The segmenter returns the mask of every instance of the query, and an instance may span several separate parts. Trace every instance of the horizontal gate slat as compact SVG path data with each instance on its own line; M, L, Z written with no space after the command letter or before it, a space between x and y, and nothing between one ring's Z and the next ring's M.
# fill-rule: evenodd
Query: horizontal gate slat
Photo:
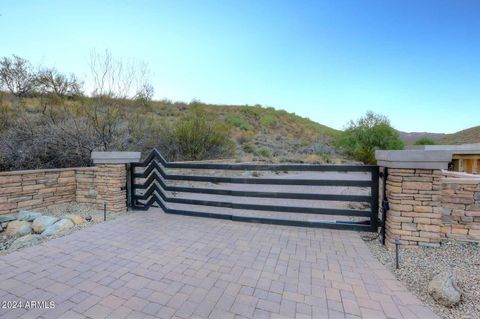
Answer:
M256 210L276 212L299 213L323 215L357 216L358 217L369 217L372 213L368 210L357 210L333 208L318 208L304 207L290 206L272 205L250 204L237 203L202 200L168 197L159 190L156 190L163 200L167 202L183 204L198 205L229 208L237 209ZM146 200L151 196L157 196L153 193L146 196L135 195L134 199L139 200Z
M284 199L316 200L351 202L369 202L372 196L362 195L322 194L294 193L279 192L247 191L225 190L218 189L200 188L169 186L163 189L167 190L165 191L180 192L202 194L222 195L226 196L245 197L265 198ZM146 189L147 185L139 185L137 189Z
M248 184L278 185L288 185L311 186L339 186L362 187L370 187L372 182L369 180L318 180L296 179L278 179L256 178L241 178L219 177L185 175L174 175L162 174L162 177L168 180L205 182L216 183ZM135 178L147 178L150 174L142 175L144 174L135 174Z
M166 168L177 169L212 169L219 170L252 171L270 171L274 172L293 171L335 172L370 172L374 166L350 165L313 165L309 164L299 165L291 165L273 164L269 165L265 164L215 164L175 163L170 163L162 165Z
M191 163L171 162L167 162L157 150L155 150L141 163L131 163L135 167L143 167L148 165L152 160L157 159L165 168L182 169L206 169L229 170L246 170L269 171L305 171L328 172L368 172L377 168L373 165L327 165L297 164L228 164L206 163Z
M213 213L202 212L187 210L174 209L168 208L158 197L152 197L146 205L146 207L152 206L156 202L164 212L168 214L172 214L199 217L203 217L235 221L257 223L278 225L306 227L323 228L346 230L367 231L371 230L370 225L366 225L346 222L318 222L283 219L242 216L238 216L229 214Z
M154 173L142 184L133 184L134 188L139 189L146 189L155 181L159 183L163 189L167 191L180 192L204 194L225 195L231 196L254 197L272 198L293 199L318 200L361 202L368 202L371 200L371 196L367 195L355 195L333 194L321 194L297 193L275 192L253 191L243 191L208 188L198 188L183 186L166 185L159 175Z
M167 162L158 151L154 150L142 163L131 163L131 185L133 192L130 194L134 208L145 209L156 204L169 214L174 214L215 218L239 221L284 225L370 231L376 231L377 206L376 202L378 194L360 195L304 193L221 189L170 185L164 181L180 181L241 184L276 185L320 186L369 187L373 193L378 191L378 167L365 165L320 165L298 164L233 164L189 163ZM173 174L167 173L163 168L182 169L198 169L275 171L352 172L365 172L370 173L370 179L353 180L349 179L320 179L231 177ZM239 203L168 196L165 191L189 193L262 198L289 199L299 199L352 202L369 202L371 210L358 210L338 208L325 208ZM272 212L323 215L334 215L356 217L370 217L369 225L353 221L326 221L312 220L307 217L301 220L296 219L276 218L270 218ZM206 206L233 209L236 214L228 214L198 210L186 209L178 209L178 207L169 207L164 203L199 206ZM258 211L255 216L243 216L243 210ZM136 178L146 179L143 184L135 183ZM135 190L144 190L145 194L136 194ZM265 218L260 211L270 212ZM136 172L136 168L144 169L142 173Z
M257 184L280 185L291 185L314 186L341 186L364 187L370 187L372 182L371 180L327 180L329 179L321 180L291 179L279 179L257 178L220 177L212 176L181 175L171 174L167 174L160 165L153 161L143 173L134 173L133 178L147 178L156 170L164 179L171 180L194 181L200 182L223 183L246 184Z

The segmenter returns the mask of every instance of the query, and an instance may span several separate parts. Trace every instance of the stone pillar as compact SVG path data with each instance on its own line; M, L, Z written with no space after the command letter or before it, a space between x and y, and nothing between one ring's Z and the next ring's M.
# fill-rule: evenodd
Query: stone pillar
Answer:
M105 203L108 212L125 212L127 209L127 164L133 162L138 162L141 155L139 152L92 152L92 159L97 168L96 170L95 187L97 194L96 201L97 209L103 209Z
M439 246L440 241L442 210L439 199L440 195L440 179L442 176L441 170L409 169L404 169L390 168L388 172L386 192L390 208L387 214L386 225L386 243L390 244L396 239L400 239L402 246L414 246L418 245L429 246Z
M97 164L97 168L95 186L97 193L96 204L98 210L102 210L105 202L108 211L115 212L122 212L126 211L126 186L127 182L126 177L126 164Z
M376 156L379 166L386 168L388 173L386 184L386 197L389 203L389 209L386 214L385 229L386 239L385 243L389 247L394 247L395 240L400 240L400 245L409 247L419 246L439 246L441 239L442 208L440 201L441 189L440 180L442 176L441 169L447 169L452 156L449 152L437 151L408 150L410 151L377 151Z

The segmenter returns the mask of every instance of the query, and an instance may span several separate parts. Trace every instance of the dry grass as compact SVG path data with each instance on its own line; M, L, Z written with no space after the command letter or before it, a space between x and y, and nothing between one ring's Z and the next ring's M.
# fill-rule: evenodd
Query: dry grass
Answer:
M133 103L126 105L130 114L138 114L139 120L145 119L153 129L169 125L173 126L184 118L192 106L200 106L207 112L213 113L230 128L232 141L236 144L235 158L239 159L250 158L265 158L275 162L286 158L297 159L304 162L309 155L311 163L314 155L323 156L312 150L314 145L332 146L333 142L339 131L289 112L268 107L241 105L221 105L207 104L198 102L186 103L164 100L162 101L153 101L145 108L140 111ZM45 102L38 98L26 98L21 101L22 107L30 117L41 117ZM68 109L69 116L75 116L76 105L82 102L78 100L64 100L60 101L49 101L49 110L63 114ZM3 107L14 111L20 101L3 95L0 101ZM250 150L246 144L252 144L254 151ZM272 156L267 156L266 148L270 150Z
M451 134L447 134L443 137L436 141L439 144L465 144L480 143L480 126L477 126L467 129Z

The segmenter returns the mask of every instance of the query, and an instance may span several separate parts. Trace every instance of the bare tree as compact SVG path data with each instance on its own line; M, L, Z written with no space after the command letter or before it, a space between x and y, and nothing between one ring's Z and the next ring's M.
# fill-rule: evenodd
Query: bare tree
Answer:
M128 60L115 59L109 50L106 50L102 53L92 50L90 58L91 81L93 86L91 91L92 96L106 96L119 99L133 99L138 96L149 96L153 95L153 89L148 80L150 74L147 63L134 60Z
M99 137L101 142L100 146L101 150L120 149L126 148L129 140L131 140L132 122L136 120L135 116L126 110L127 105L133 106L135 102L141 101L143 104L151 99L154 91L148 81L148 69L146 64L133 61L126 62L121 60L114 59L111 53L107 49L104 53L92 52L91 56L90 65L91 73L92 97L85 106L86 116Z
M144 84L140 91L138 91L135 97L136 100L142 104L146 106L149 104L152 99L154 94L154 90L153 86L147 83L145 84Z
M39 71L36 77L36 85L42 93L52 93L60 97L73 97L78 96L82 94L82 84L73 73L68 76L60 72L54 68L47 68Z
M10 92L16 96L21 97L27 96L30 93L35 90L35 73L29 61L13 54L12 58L4 57L0 59L0 88L3 87L7 88Z
M152 100L153 88L148 82L148 69L145 64L132 61L126 62L114 59L109 51L101 54L93 53L90 64L92 77L88 83L91 87L90 97L71 101L61 98L79 90L81 84L74 76L67 76L53 68L42 69L36 75L28 61L17 57L1 59L2 73L1 84L14 94L10 94L0 91L0 170L79 166L90 165L90 152L94 150L110 150L141 149L148 139L149 122L145 114L145 106ZM32 100L16 97L30 95L33 91L38 94L44 110L40 113L33 110L26 105ZM10 86L5 85L5 77Z

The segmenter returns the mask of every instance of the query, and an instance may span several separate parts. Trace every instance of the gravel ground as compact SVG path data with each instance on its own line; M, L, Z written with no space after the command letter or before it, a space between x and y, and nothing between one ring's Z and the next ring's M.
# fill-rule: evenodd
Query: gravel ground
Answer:
M61 218L66 215L70 214L81 215L90 214L92 218L91 222L86 222L76 225L72 228L58 235L47 237L43 239L39 243L55 238L61 237L95 224L103 222L103 211L96 211L95 205L72 203L63 204L47 209L43 209L33 210L40 212L44 215L54 216L58 218ZM0 255L10 253L12 251L8 249L16 238L8 238L2 233L0 233ZM107 221L115 219L126 214L126 213L107 213Z
M389 268L396 276L400 280L406 285L408 289L414 293L434 311L443 318L452 318L473 319L480 318L480 245L476 243L444 242L440 248L430 248L424 247L405 249L400 249L400 269L395 270L395 249L388 250L383 247L377 239L372 241L367 241L368 246L377 259ZM458 286L463 292L462 300L459 304L452 308L447 308L436 303L432 297L428 294L427 289L430 280L438 273L451 270L456 274Z

